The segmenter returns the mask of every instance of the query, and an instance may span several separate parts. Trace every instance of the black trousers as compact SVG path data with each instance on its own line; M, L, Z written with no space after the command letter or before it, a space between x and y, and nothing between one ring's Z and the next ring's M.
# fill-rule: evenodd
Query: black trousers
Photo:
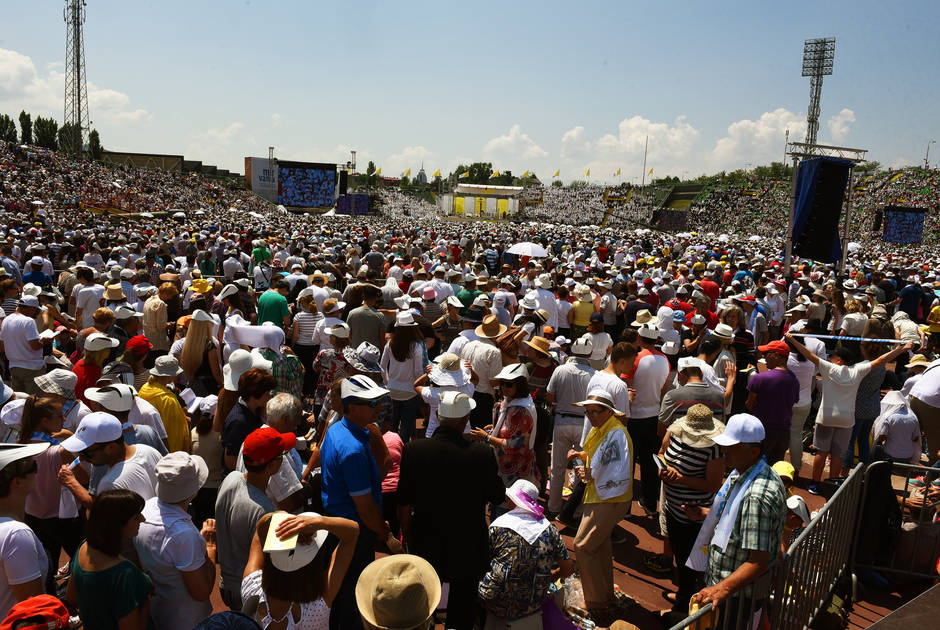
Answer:
M482 608L478 605L477 592L481 576L459 576L449 580L450 585L447 605L446 626L447 630L473 630L475 621L482 619Z
M476 407L470 414L469 420L471 428L482 428L493 423L494 395L476 391L475 390L473 398L476 403Z
M209 488L203 487L198 491L196 496L190 506L190 515L192 516L193 524L200 530L205 520L215 517L215 503L218 493L218 488Z
M313 368L313 363L320 346L295 344L293 348L304 369L303 395L307 397L312 397L316 389L317 378Z
M363 570L375 559L376 533L360 523L360 530L351 562L342 583L341 587L331 608L330 621L330 630L363 630L362 620L358 610L355 595L356 585ZM328 551L332 554L332 548Z
M687 613L690 599L698 590L698 584L702 578L702 574L686 566L686 562L694 547L695 541L703 523L681 521L667 511L665 512L669 539L678 571L678 590L673 611Z
M660 493L660 480L658 474L658 469L652 458L653 454L658 453L661 443L657 433L658 418L656 416L647 418L630 418L627 426L635 452L634 462L639 464L641 476L641 492L638 498L643 506L650 511L655 511Z

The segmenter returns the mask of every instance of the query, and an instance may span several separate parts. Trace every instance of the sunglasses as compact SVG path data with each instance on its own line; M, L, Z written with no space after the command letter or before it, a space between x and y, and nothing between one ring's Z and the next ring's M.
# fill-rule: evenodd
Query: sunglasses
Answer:
M105 444L99 444L84 450L80 454L80 456L87 459L102 450L108 445Z
M377 399L368 400L368 401L360 399L352 399L347 403L352 405L367 406L371 408L377 407L380 401Z

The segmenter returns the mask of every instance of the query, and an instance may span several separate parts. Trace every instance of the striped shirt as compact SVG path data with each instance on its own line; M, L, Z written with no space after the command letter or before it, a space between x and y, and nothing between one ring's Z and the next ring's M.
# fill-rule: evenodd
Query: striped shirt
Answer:
M316 315L305 311L297 314L294 321L298 326L297 338L296 345L310 346L315 345L313 338L316 326L319 321L323 319L322 314L317 313Z
M669 444L665 453L665 458L668 465L674 468L684 477L705 478L707 467L710 461L721 456L721 450L717 444L707 448L697 448L688 445L671 435ZM714 493L698 491L681 484L664 482L665 510L680 522L690 522L681 506L685 504L691 506L710 506L714 497Z

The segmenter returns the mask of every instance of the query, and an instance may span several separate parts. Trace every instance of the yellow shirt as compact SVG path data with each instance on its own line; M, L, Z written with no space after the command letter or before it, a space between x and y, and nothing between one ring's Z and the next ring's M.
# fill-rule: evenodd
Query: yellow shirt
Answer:
M928 331L930 333L940 333L940 306L935 306L930 312L927 319L927 323L929 324Z
M572 308L573 314L573 326L588 327L590 317L594 312L594 303L577 300L573 304Z
M180 451L190 451L190 430L186 416L175 394L162 384L151 379L139 390L139 396L154 406L159 412L167 434L168 448L169 452Z
M585 440L584 446L593 479L586 485L583 503L587 504L594 503L611 503L628 502L632 501L633 483L633 450L632 441L628 432L617 416L611 415L602 427L592 427ZM599 480L607 487L599 493L596 485ZM619 431L623 436L615 435Z

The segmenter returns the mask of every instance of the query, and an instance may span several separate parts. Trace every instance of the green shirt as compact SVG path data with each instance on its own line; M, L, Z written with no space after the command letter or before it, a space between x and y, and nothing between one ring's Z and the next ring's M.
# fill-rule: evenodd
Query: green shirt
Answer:
M102 571L87 571L80 566L77 552L71 562L72 579L75 587L81 617L84 627L99 630L117 630L121 619L145 603L153 591L153 583L149 577L128 560L123 560L114 566Z
M266 248L261 247L257 247L252 250L251 258L255 264L259 264L268 260L272 258L271 252Z
M482 291L476 290L469 290L465 288L458 292L456 296L461 302L465 308L471 307L473 302L478 296L482 294Z
M257 305L257 309L258 313L257 324L261 325L265 322L271 322L281 328L284 324L284 318L289 317L289 312L287 299L277 291L271 290L267 290L258 298Z

